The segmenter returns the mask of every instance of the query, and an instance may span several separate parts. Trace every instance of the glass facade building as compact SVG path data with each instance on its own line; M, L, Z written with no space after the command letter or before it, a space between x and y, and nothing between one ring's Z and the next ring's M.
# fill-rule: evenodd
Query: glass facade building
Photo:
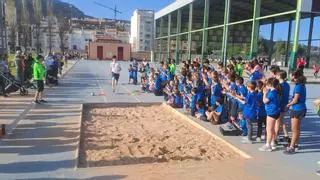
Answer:
M155 40L155 61L161 61L171 57L177 61L199 58L219 59L225 62L229 58L233 56L241 56L245 58L250 59L258 56L267 58L283 65L289 65L292 69L298 56L306 57L308 61L308 66L320 61L320 0L178 0L156 13L155 18L156 33Z

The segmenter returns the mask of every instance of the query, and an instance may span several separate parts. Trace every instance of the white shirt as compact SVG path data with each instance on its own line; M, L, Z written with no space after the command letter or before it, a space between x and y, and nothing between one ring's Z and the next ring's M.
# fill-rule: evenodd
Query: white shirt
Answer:
M112 62L110 65L111 71L114 73L119 74L121 70L121 64L116 62Z

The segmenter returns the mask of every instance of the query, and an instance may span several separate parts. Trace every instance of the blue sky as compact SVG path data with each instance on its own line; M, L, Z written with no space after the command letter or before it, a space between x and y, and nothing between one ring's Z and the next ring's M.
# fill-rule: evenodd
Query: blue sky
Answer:
M157 11L161 9L174 1L175 0L61 0L65 2L69 2L77 7L88 15L95 17L102 18L111 18L115 17L113 11L104 8L97 5L92 2L95 1L110 7L114 7L116 3L118 9L123 13L117 16L118 19L130 20L132 14L135 9L148 9Z
M113 11L104 8L97 5L92 2L96 1L110 7L114 7L116 4L119 11L124 12L121 14L119 14L117 18L120 19L130 20L132 14L135 9L148 9L157 11L168 5L175 0L61 0L67 2L69 2L77 7L88 15L95 17L102 18L113 18L114 14ZM286 40L288 31L288 22L284 22L282 23L277 23L275 26L274 40ZM304 40L307 39L309 31L309 26L310 20L306 19L301 21L300 36L300 40ZM320 29L317 27L320 27L320 18L317 16L314 26L313 39L320 39ZM266 26L261 26L260 31L260 35L267 39L270 38L271 25L264 25ZM313 45L319 45L320 41L316 41L318 42L313 42ZM292 35L294 31L294 22L293 24ZM308 42L300 42L305 44ZM291 38L293 40L293 34Z

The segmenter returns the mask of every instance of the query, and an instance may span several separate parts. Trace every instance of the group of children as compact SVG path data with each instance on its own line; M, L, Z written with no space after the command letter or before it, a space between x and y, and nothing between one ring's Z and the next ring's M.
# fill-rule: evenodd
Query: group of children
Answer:
M150 68L146 76L142 81L141 86L144 91L151 92L158 96L164 96L165 101L171 106L175 108L184 108L199 120L211 122L215 125L227 122L231 123L242 131L242 135L246 136L241 142L246 143L261 142L263 131L265 132L265 138L266 144L258 149L262 151L274 151L277 147L278 139L281 128L284 135L281 140L287 143L288 147L285 151L286 154L290 154L295 153L300 132L300 121L306 114L306 107L305 103L306 99L306 79L303 75L303 71L297 70L291 74L292 81L296 83L291 100L290 99L290 87L286 80L288 74L275 65L270 68L270 75L265 75L262 66L257 59L249 63L241 63L241 59L231 59L231 63L225 67L221 62L215 67L210 64L209 60L205 60L203 64L198 61L183 61L179 69L179 73L175 73L176 69L175 62L169 59L168 63L160 62L160 67L156 69ZM291 114L292 138L288 138L288 131L284 120L284 116L288 111L289 107L292 107ZM253 122L257 122L258 127L257 134L253 135ZM249 78L246 83L243 77L243 72L246 72Z

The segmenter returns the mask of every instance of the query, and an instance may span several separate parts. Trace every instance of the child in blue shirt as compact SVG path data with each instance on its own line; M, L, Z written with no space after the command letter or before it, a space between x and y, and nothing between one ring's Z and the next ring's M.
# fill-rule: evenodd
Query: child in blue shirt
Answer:
M207 121L206 115L206 111L204 103L200 101L200 102L197 103L196 108L197 106L197 111L198 111L196 115L196 118L200 120Z
M288 110L287 106L289 102L290 90L290 85L287 83L286 78L287 80L287 75L286 71L282 70L281 70L277 72L276 78L279 80L281 88L281 92L280 107L281 110L279 119L276 122L276 128L275 126L276 134L276 138L277 140L281 127L283 130L284 136L282 141L288 143L290 142L290 140L288 136L288 131L285 123L283 122L284 118L285 115Z
M222 90L223 90L218 78L218 77L214 78L212 80L213 83L211 87L211 96L210 103L213 108L215 108L216 104L216 99L218 98L222 98L223 94L222 95Z
M257 112L258 125L257 136L256 141L258 142L262 142L261 137L263 129L263 124L264 126L264 130L266 133L266 120L267 116L264 103L263 100L263 93L264 83L262 81L258 81L257 86L257 102L256 106Z
M247 136L248 134L248 130L246 121L243 115L243 112L239 112L238 115L238 123L237 127L241 130L242 134L241 135L243 136Z
M197 93L196 95L197 90L196 88L192 88L191 92L191 96L187 96L189 97L190 104L191 114L193 116L195 116L196 107L197 99Z
M307 94L306 85L306 79L303 75L303 72L299 69L292 73L292 79L295 83L295 86L293 92L293 99L288 103L287 107L291 107L292 111L291 112L291 121L292 135L292 139L290 144L287 148L284 153L287 154L294 154L295 152L295 147L297 147L298 141L300 136L301 120L305 117L307 112L306 101Z
M173 105L172 107L177 108L183 108L183 98L179 91L180 90L175 89L173 95L173 100L174 98Z
M248 139L243 140L242 143L252 144L253 128L253 121L257 120L256 119L256 108L257 94L255 90L256 88L256 83L255 81L251 81L247 83L247 85L248 93L244 100L238 97L237 98L240 103L244 104L243 111L243 115L246 121L247 126L248 130Z
M220 98L216 98L215 103L216 103L215 110L212 105L208 110L207 112L206 110L206 116L208 121L212 122L212 124L217 125L221 123L221 121L223 114L224 107L223 104L223 100Z
M235 81L235 75L230 75L232 74L228 75L228 81L229 85L226 85L225 88L228 92L228 100L230 109L229 114L231 122L234 123L238 115L237 109L238 105L238 103L237 99L233 98L234 95L236 95L237 89L237 87Z
M244 79L241 77L239 77L236 79L237 91L236 97L242 99L240 100L245 100L246 95L247 97L248 91L244 84L242 83L244 83ZM240 112L243 111L244 105L240 102L238 102L238 110L236 111Z
M278 89L280 85L279 81L275 78L270 78L267 80L266 87L264 90L263 102L265 103L265 107L267 115L267 133L266 144L260 148L258 149L261 151L266 151L270 152L276 150L275 138L275 125L276 121L280 116L280 109L279 94L280 94L277 89Z
M134 70L131 64L130 65L128 70L129 72L129 85L131 82L132 79L133 81L133 76Z
M160 76L158 72L156 73L155 74L154 83L154 87L153 91L156 97L157 96L162 96L163 94L163 90L162 88Z

